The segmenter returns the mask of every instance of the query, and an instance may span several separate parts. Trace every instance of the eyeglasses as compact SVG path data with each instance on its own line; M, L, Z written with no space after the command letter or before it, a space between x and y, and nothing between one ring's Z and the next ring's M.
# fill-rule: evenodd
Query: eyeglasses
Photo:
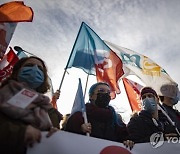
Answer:
M99 93L106 93L110 94L112 92L110 90L102 88L100 88L96 91Z

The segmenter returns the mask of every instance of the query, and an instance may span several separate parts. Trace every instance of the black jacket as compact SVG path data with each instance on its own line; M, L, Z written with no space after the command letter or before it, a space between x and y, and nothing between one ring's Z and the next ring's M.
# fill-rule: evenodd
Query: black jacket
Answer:
M122 122L121 125L118 125L116 121L114 120L113 109L112 107L104 108L100 108L96 106L91 103L87 103L86 105L86 109L88 121L89 122L91 123L92 128L90 136L103 139L119 142L122 142L127 139L125 138L129 135L128 134L125 123L124 125ZM84 122L81 112L76 112L69 118L67 123L66 125L66 129L64 130L69 131L75 133L81 134L85 134L81 131L81 126Z
M160 121L156 120L157 124L154 123L152 119L152 117L150 113L144 110L142 110L139 114L139 115L130 119L130 121L127 126L128 130L130 135L129 134L129 139L130 139L136 143L139 143L150 142L150 136L154 133L163 132L164 130L163 125Z
M130 135L129 134L129 139L133 140L135 143L139 143L150 142L150 138L153 133L162 133L165 135L165 134L176 133L174 126L172 126L165 115L159 110L158 111L158 120L155 121L157 122L153 122L151 114L144 110L142 110L139 114L139 115L130 119L130 121L127 126L128 130ZM166 140L165 136L164 138Z
M175 121L176 126L180 132L180 112L179 111L174 109L171 107L164 104L162 106L165 111L169 116L174 123Z

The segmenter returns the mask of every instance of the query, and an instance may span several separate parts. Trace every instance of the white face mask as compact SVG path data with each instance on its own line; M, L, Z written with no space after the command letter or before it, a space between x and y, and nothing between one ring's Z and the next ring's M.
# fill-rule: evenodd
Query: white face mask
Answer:
M157 104L154 98L150 98L146 97L147 98L143 99L143 106L144 110L149 111L147 112L154 113L157 109Z

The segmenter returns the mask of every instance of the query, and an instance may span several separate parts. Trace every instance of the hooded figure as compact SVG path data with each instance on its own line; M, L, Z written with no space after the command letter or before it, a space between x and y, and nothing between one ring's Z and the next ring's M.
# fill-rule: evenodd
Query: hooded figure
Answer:
M180 132L180 112L172 107L177 104L179 100L180 96L180 92L178 87L177 84L173 83L168 83L170 84L165 84L161 86L160 91L161 89L161 95L159 96L162 103L162 106L165 112L166 112L173 122L175 122L175 125L178 129Z

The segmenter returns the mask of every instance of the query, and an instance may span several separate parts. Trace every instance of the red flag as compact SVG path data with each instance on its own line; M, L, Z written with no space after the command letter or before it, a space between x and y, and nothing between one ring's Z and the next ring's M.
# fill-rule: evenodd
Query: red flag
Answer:
M122 67L122 62L118 56L112 51L110 51L109 57L108 57L100 64L96 64L96 75L97 79L99 82L101 81L109 83L110 86L113 92L111 94L111 98L115 98L116 95L115 92L118 94L120 93L120 89L118 83L119 78L124 74Z
M143 86L133 81L126 78L121 79L123 80L124 85L127 95L132 111L140 111L142 108L142 106L140 98L140 90L141 90Z
M0 83L8 77L12 72L13 67L15 64L19 59L18 57L14 52L10 46L10 50L4 57L0 62Z
M53 95L51 102L52 106L56 109L57 109L57 98Z

